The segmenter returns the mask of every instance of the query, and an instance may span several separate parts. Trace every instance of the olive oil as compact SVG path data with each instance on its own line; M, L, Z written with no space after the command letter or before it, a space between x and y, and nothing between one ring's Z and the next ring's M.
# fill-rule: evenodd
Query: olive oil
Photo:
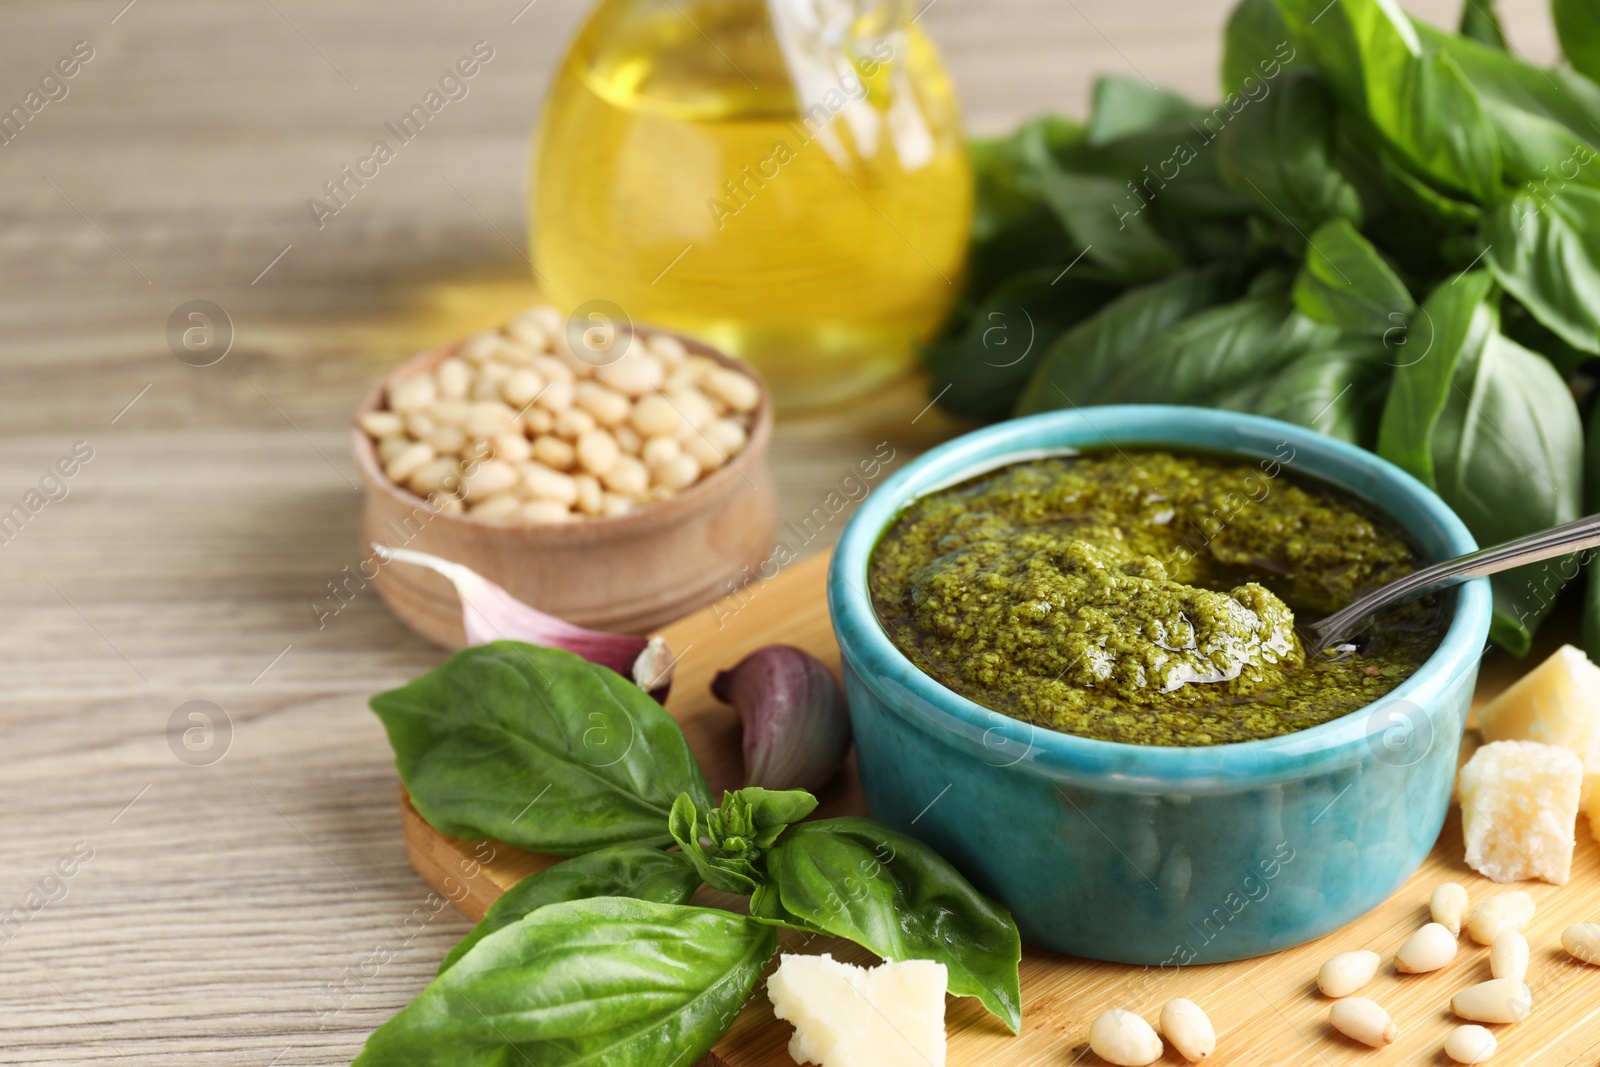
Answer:
M971 217L971 176L950 84L932 45L897 3L857 3L842 41L809 41L792 15L806 0L604 0L581 31L553 86L536 145L531 242L542 288L566 312L594 300L611 302L632 320L675 327L754 363L767 378L780 405L790 409L848 400L903 372L956 299Z

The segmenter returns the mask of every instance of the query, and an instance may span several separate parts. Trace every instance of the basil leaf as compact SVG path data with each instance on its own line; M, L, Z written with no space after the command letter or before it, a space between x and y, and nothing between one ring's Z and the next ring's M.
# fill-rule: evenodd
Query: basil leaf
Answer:
M1071 397L1075 403L1142 403L1207 404L1236 387L1271 376L1305 353L1332 346L1340 332L1300 314L1286 294L1273 294L1251 297L1203 310L1170 329L1145 347L1129 354L1110 376L1089 389L1081 383Z
M887 960L926 959L942 963L948 968L950 993L976 997L1014 1032L1020 1028L1019 935L1009 913L977 892L955 868L922 842L866 819L846 817L798 824L781 837L765 858L770 884L751 900L751 914L828 935L846 937Z
M1187 122L1205 114L1205 110L1179 94L1153 86L1144 80L1108 75L1096 79L1091 92L1091 104L1086 140L1089 145L1101 145L1176 120Z
M1090 316L1119 292L1115 287L1086 278L1075 268L1067 271L1070 259L1058 266L1017 274L994 289L968 317L962 330L927 348L921 359L932 375L931 391L942 407L953 414L980 419L1005 418L1032 372L1058 337L1068 328Z
M1444 31L1415 19L1412 24L1426 50L1446 53L1457 63L1485 102L1496 101L1558 122L1592 143L1600 142L1600 87L1582 74L1567 67L1542 68L1523 61L1505 51Z
M1464 0L1458 29L1462 36L1499 50L1507 50L1507 40L1502 27L1495 0Z
M1582 352L1600 353L1600 191L1568 183L1552 192L1525 190L1500 205L1485 218L1481 236L1488 248L1483 259L1499 283L1551 331Z
M1241 112L1222 132L1218 140L1219 164L1224 180L1241 195L1253 201L1265 216L1303 235L1311 232L1330 218L1346 218L1359 223L1362 216L1361 200L1354 187L1334 165L1335 115L1333 100L1320 80L1310 76L1290 76L1263 99Z
M1143 217L1145 203L1129 191L1127 183L1112 177L1074 173L1040 159L1034 178L1036 191L1087 258L1116 282L1133 283L1166 275L1183 265L1178 250L1157 232L1149 218Z
M1230 14L1224 33L1221 81L1224 93L1241 93L1250 78L1272 80L1297 59L1297 53L1291 42L1289 31L1273 0L1241 0Z
M1551 13L1562 52L1575 69L1593 79L1600 80L1600 12L1591 0L1551 0Z
M614 844L671 844L667 821L674 797L685 792L709 806L708 789L677 723L647 694L614 672L568 652L511 641L500 641L459 651L444 664L407 685L374 696L369 704L385 725L401 777L418 811L437 830L461 838L491 838L531 850L570 855Z
M1345 218L1326 223L1310 236L1303 266L1297 277L1293 291L1295 306L1307 317L1351 333L1378 337L1403 324L1415 306L1408 290L1371 244Z
M1123 363L1180 322L1225 298L1228 286L1222 272L1214 270L1181 271L1166 279L1129 291L1062 335L1039 365L1019 400L1015 414L1022 415L1098 401L1078 395L1081 389L1095 395Z
M521 879L494 902L473 930L444 958L437 973L443 974L483 938L546 905L596 897L617 896L668 904L687 904L703 880L684 855L639 845L619 845L598 850L565 861Z
M1215 400L1214 406L1260 414L1305 426L1326 435L1369 448L1374 444L1392 369L1390 349L1376 339L1341 338L1333 347L1311 351L1295 359L1272 377L1247 384Z
M695 1062L724 1033L749 996L776 947L775 931L760 922L724 911L616 898L600 898L547 905L478 942L402 1011L370 1036L354 1067L684 1067Z
M1345 107L1366 119L1412 171L1433 183L1462 192L1479 203L1491 203L1500 195L1500 156L1494 131L1476 91L1453 58L1444 52L1425 53L1418 31L1393 0L1278 0L1278 5L1298 45L1307 49Z
M1434 289L1415 316L1396 361L1397 365L1379 429L1377 452L1431 487L1437 487L1433 456L1433 438L1436 425L1449 400L1457 366L1463 358L1476 359L1496 327L1496 315L1488 300L1493 287L1492 277L1485 271L1474 271Z
M789 825L808 816L817 806L816 798L804 790L772 791L753 786L725 793L722 805L702 816L690 796L681 794L673 805L669 826L672 835L702 877L709 885L727 892L750 895L764 879L761 870L761 855Z
M1496 131L1501 148L1506 177L1510 180L1537 184L1574 182L1600 187L1600 165L1593 165L1596 153L1592 145L1555 120L1496 101L1487 101L1485 106Z

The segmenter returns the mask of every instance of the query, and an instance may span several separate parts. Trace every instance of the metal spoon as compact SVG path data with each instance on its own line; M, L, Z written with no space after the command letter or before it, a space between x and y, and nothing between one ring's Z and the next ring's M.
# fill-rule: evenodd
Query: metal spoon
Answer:
M1338 643L1358 630L1378 612L1469 579L1568 554L1579 549L1600 547L1600 513L1531 535L1434 564L1383 586L1336 613L1302 627L1310 652L1320 651Z

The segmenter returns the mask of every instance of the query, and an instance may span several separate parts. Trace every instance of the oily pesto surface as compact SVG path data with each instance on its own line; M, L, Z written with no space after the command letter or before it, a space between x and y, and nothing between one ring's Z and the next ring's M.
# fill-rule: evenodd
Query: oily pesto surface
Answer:
M1206 745L1272 737L1327 722L1381 697L1417 669L1440 642L1446 620L1436 597L1388 613L1354 648L1308 658L1293 628L1296 611L1318 618L1425 563L1417 549L1383 518L1337 490L1288 474L1293 452L1284 446L1280 462L1151 451L1092 453L1015 463L915 501L886 531L872 557L869 579L874 606L890 637L923 671L969 699L1024 721L1092 738L1159 745Z

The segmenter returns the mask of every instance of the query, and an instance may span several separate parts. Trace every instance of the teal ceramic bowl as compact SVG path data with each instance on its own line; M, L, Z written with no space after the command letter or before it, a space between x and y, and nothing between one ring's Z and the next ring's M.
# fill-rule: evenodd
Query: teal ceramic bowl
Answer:
M1417 480L1371 453L1276 420L1205 409L1135 404L1056 412L999 424L955 439L908 464L868 497L843 532L829 575L828 594L865 792L874 817L930 843L1015 916L1026 942L1072 955L1127 963L1172 966L1247 958L1306 942L1344 925L1382 902L1418 868L1438 836L1449 805L1461 738L1492 611L1486 578L1458 587L1452 621L1439 648L1420 670L1377 704L1314 728L1271 739L1197 748L1138 746L1088 739L1022 723L956 695L913 665L886 637L865 594L869 558L881 534L912 499L1008 462L1061 452L1158 447L1229 455L1341 487L1392 517L1436 560L1473 550L1476 543L1453 511Z

